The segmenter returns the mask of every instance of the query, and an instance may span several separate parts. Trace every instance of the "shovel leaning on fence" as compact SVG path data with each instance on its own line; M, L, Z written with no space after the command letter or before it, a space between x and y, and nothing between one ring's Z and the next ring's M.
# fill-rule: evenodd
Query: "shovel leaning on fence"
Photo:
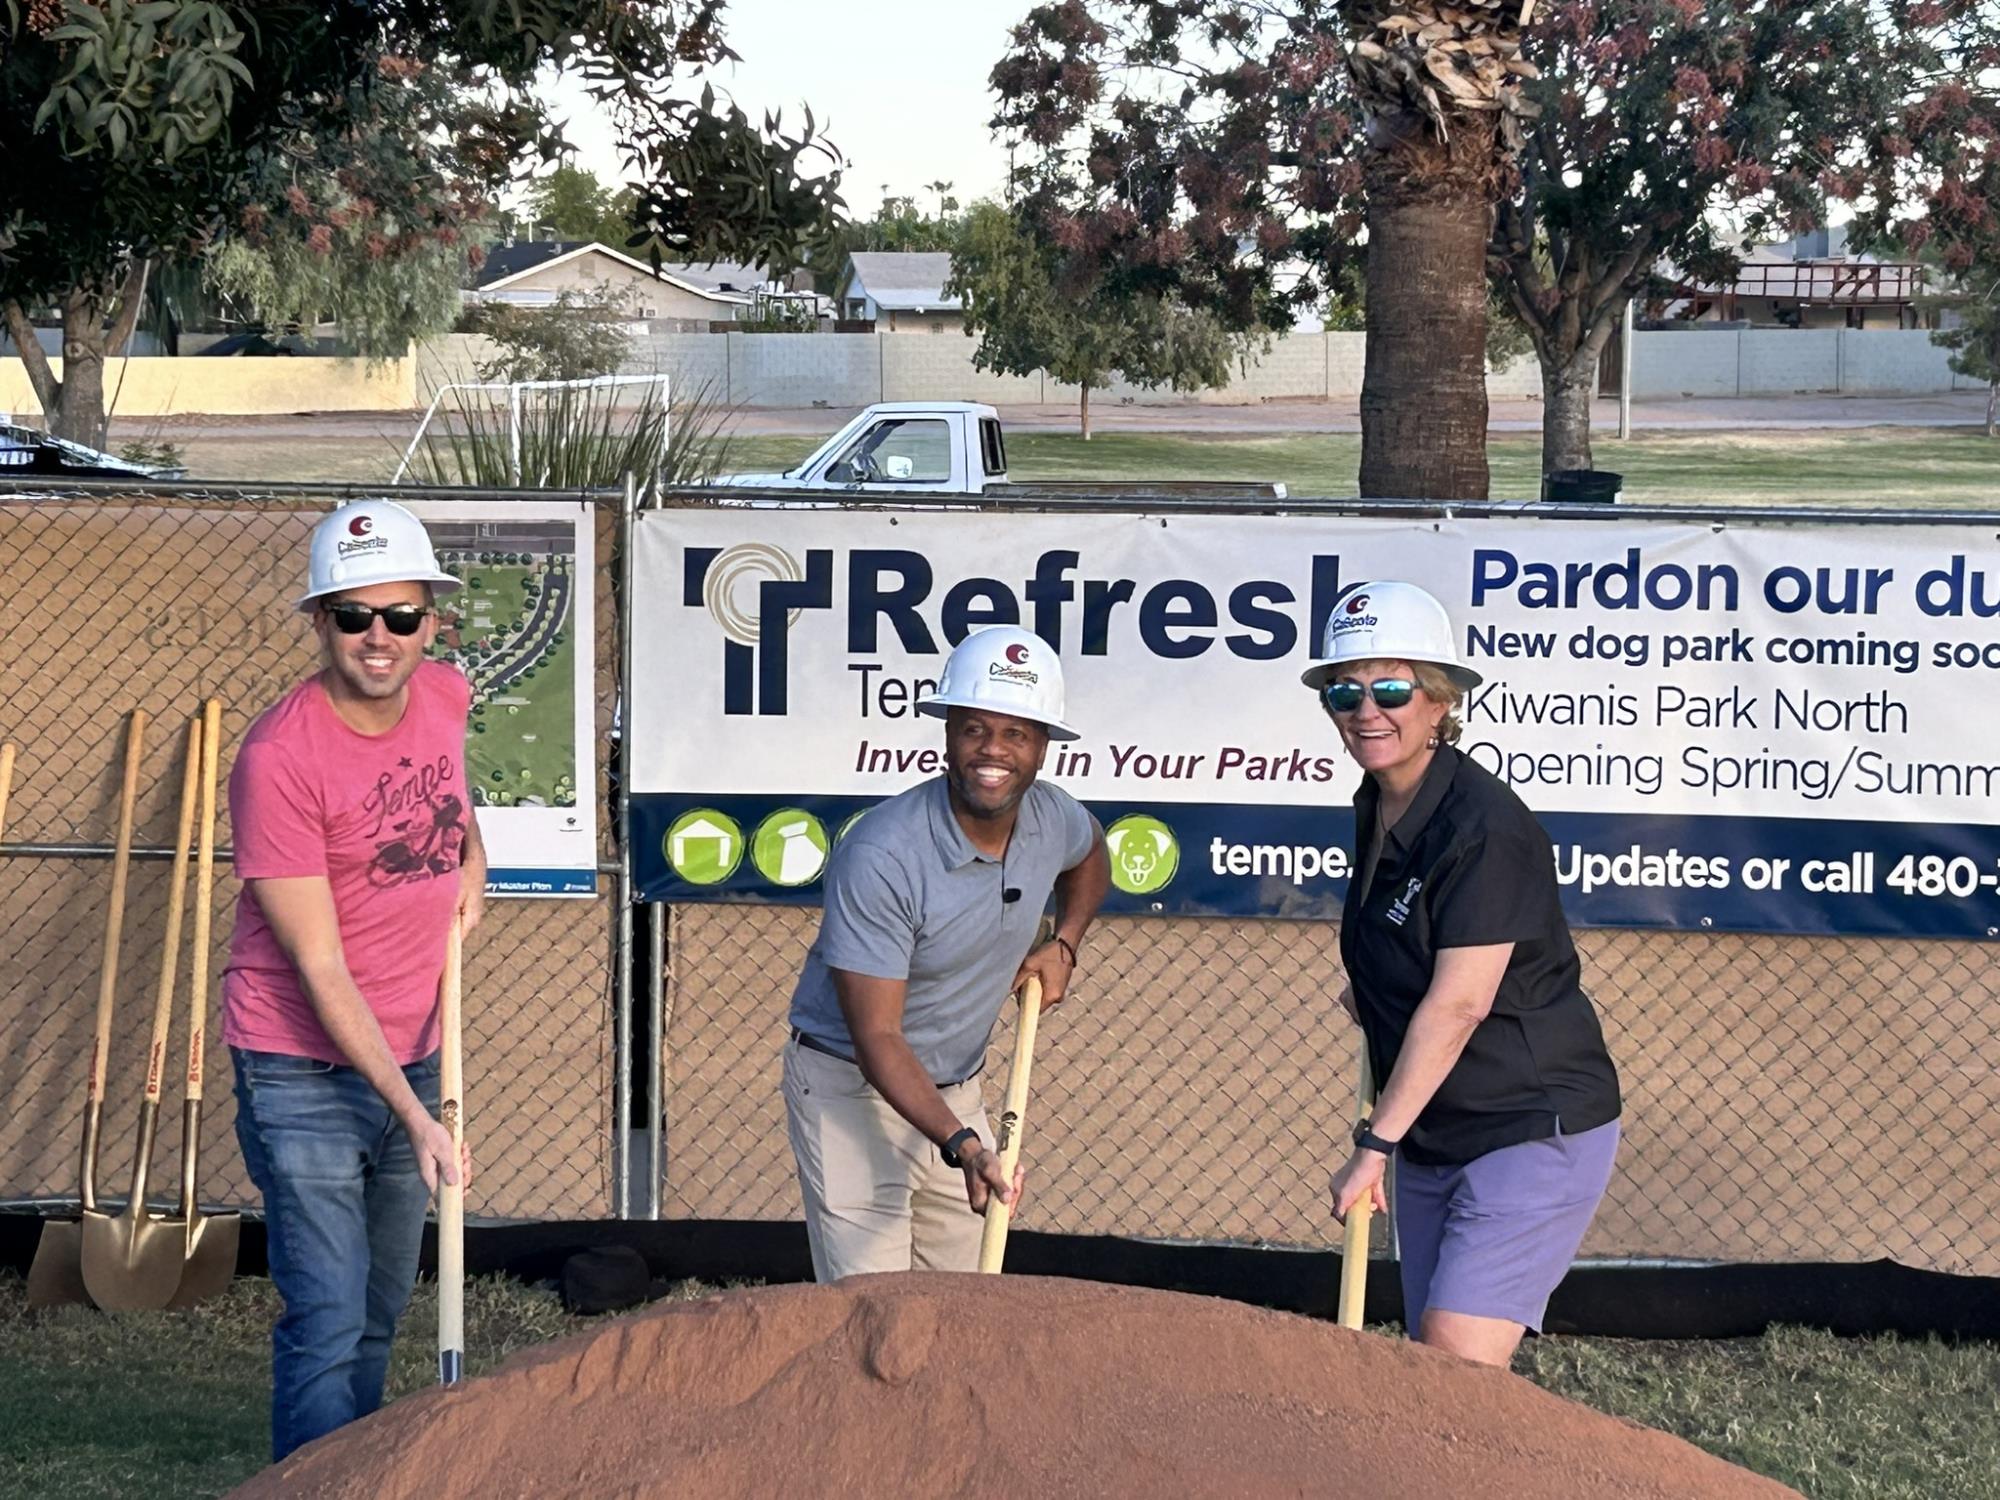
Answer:
M96 1209L95 1185L107 1060L117 981L118 954L122 930L137 789L147 715L135 709L128 724L109 904L103 946L93 1045L87 1073L80 1165L80 1212ZM29 1274L27 1292L30 1308L89 1302L82 1274L81 1213L78 1219L45 1221Z
M165 1308L180 1286L184 1249L180 1227L150 1213L146 1201L166 1070L166 1058L177 974L191 840L202 760L202 726L199 718L190 724L169 891L169 901L130 1189L124 1208L117 1216L86 1206L82 1218L82 1267L84 1283L92 1301L105 1310L124 1311Z
M179 1287L168 1305L181 1309L224 1291L235 1272L242 1220L236 1212L203 1216L198 1206L200 1124L202 1113L215 848L222 704L213 698L204 704L202 723L202 794L196 872L196 898L190 967L189 1026L183 1119L181 1192L178 1215L165 1221L181 1228L183 1265Z

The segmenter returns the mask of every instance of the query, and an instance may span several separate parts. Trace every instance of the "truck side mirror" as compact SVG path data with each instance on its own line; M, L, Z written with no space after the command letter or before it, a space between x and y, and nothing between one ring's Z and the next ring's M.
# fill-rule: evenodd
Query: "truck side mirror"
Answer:
M906 481L912 479L914 472L914 460L906 455L893 455L886 458L884 465L885 478L892 481Z

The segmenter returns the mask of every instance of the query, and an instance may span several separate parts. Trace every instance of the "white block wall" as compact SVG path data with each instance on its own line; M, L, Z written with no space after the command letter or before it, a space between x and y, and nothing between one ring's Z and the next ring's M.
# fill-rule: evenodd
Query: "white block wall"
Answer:
M976 340L962 335L683 333L659 332L639 342L626 373L667 372L685 387L707 383L717 399L748 407L853 409L879 401L974 400L1005 404L1075 405L1077 390L1043 376L1013 377L973 369ZM1917 395L1972 388L1973 382L1950 373L1946 355L1921 330L1756 330L1638 332L1634 338L1633 395L1646 398L1769 396L1811 393ZM1361 392L1366 335L1341 331L1280 337L1225 388L1194 393L1144 389L1119 380L1093 396L1093 405L1253 404L1273 400L1352 400ZM427 402L437 381L468 374L485 341L453 336L423 347L418 361L418 399ZM1489 399L1540 399L1542 387L1538 362L1528 355L1487 378Z
M1842 392L1858 394L1894 394L1913 391L1941 391L1954 388L1954 377L1949 367L1950 352L1931 343L1928 331L1842 331L1840 380ZM1958 388L1968 388L1975 383L1963 377L1956 377Z
M1840 392L1840 352L1845 330L1835 329L1809 330L1749 329L1738 334L1738 393L1742 396L1779 396ZM1668 336L1703 337L1697 334L1677 334Z

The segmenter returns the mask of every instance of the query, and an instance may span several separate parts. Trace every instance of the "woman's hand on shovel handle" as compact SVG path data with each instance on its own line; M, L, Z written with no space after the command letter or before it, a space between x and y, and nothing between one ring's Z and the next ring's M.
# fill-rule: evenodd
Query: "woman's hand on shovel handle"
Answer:
M965 1158L961 1152L970 1208L984 1216L990 1199L996 1195L1012 1209L1018 1211L1025 1187L1025 1168L1017 1166L1010 1186L1007 1182L1003 1164L999 1153L981 1146L976 1156Z
M1372 1208L1379 1213L1387 1210L1383 1181L1388 1158L1379 1152L1357 1148L1344 1165L1332 1174L1330 1185L1333 1214L1337 1221L1344 1224L1349 1211L1365 1194L1369 1195Z

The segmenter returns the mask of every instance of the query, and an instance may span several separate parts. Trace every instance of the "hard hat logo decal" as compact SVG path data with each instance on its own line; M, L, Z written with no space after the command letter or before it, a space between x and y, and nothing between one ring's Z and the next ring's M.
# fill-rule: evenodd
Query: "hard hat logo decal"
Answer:
M356 537L365 537L373 530L373 518L365 514L360 514L353 517L350 521L347 528L350 534Z
M1017 643L1008 647L1005 652L1008 661L1018 666L1024 665L1030 660L1030 654L1028 649L1025 645Z
M1363 613L1369 605L1369 596L1364 593L1356 595L1349 600L1345 607L1346 611L1349 615L1357 615Z
M1040 679L1038 674L1023 667L1004 665L998 661L989 664L988 673L989 679L1004 681L1030 687L1038 683ZM1013 651L1022 649L1017 647L1008 652L1009 659L1013 660Z

